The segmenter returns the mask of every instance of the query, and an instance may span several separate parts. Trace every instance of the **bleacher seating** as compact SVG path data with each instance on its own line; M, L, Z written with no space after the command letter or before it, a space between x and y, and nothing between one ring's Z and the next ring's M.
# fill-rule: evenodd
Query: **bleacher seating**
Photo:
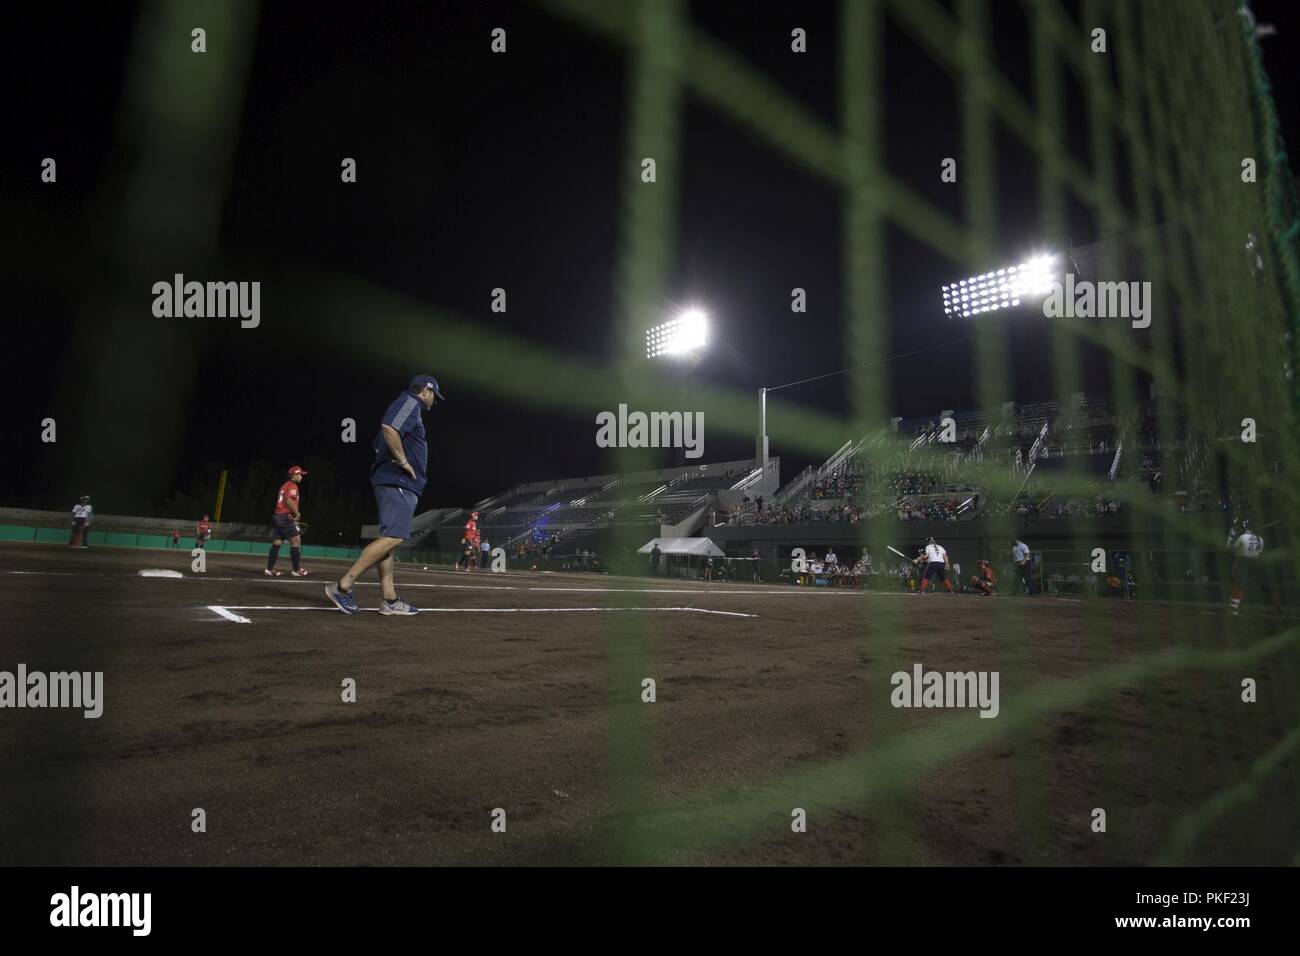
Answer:
M1162 421L1155 402L1124 411L1105 398L1077 396L1067 409L1050 402L951 413L957 430L954 442L941 441L940 415L896 420L894 427L845 444L820 465L805 470L771 498L761 515L754 505L735 509L724 520L760 524L828 521L852 522L893 513L901 520L962 520L986 513L1052 517L1122 514L1124 497L1138 493L1163 494L1170 510L1230 509L1235 505L1205 488L1209 456L1202 440L1188 434L1185 422L1175 418ZM1001 470L1012 486L1024 486L1031 473L1038 476L1033 488L1014 494L989 495L980 488L991 468ZM1089 494L1060 495L1042 484L1068 472L1090 483Z
M508 546L521 541L561 540L567 548L573 541L590 539L595 531L613 525L638 524L651 525L678 524L706 506L718 491L729 488L755 472L753 461L736 461L707 465L704 470L695 465L635 474L594 476L527 483L485 500L480 507L480 531L494 544ZM453 529L463 525L469 513L469 508L451 511L441 524L444 529Z

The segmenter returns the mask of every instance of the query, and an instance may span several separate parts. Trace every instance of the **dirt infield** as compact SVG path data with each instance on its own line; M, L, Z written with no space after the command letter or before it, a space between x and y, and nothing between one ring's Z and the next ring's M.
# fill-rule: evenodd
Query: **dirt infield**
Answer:
M188 553L11 545L0 548L0 670L104 671L104 715L92 720L73 710L0 709L0 864L424 864L428 863L981 864L1291 864L1300 848L1297 680L1300 670L1294 631L1258 612L1232 620L1216 609L1110 602L860 593L739 584L710 585L579 575L401 570L400 591L429 612L410 619L337 613L322 596L327 564L308 580L262 578L260 556L212 555L205 574L190 573ZM891 707L891 675L918 665L943 671L998 671L1000 712ZM140 578L142 567L183 570L184 580ZM1242 679L1256 681L1258 703L1242 702ZM191 832L193 809L206 811L207 832ZM357 702L341 701L344 679L356 680ZM360 588L362 605L378 605L373 585ZM506 832L492 832L495 809L505 810ZM655 701L643 701L645 678L654 679ZM806 833L792 829L799 808L806 814ZM1105 810L1105 832L1095 832L1096 809Z

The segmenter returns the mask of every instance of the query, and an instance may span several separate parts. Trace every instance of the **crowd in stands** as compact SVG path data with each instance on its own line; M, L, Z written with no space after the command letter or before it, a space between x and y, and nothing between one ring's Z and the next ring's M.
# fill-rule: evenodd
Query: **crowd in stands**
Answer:
M763 504L762 499L734 507L730 515L720 514L718 520L760 525L818 523L853 523L895 511L899 520L956 520L975 515L979 498L971 487L944 481L938 474L908 470L885 472L874 481L862 470L859 462L851 462L836 473L818 478L800 495L785 502Z
M750 520L746 523L762 525L830 522L835 523L856 523L864 517L864 507L850 502L823 508L814 507L805 501L787 505L775 505L753 513L749 516Z
M1113 402L1082 398L1069 407L1048 403L957 414L957 441L938 446L943 426L936 420L899 421L893 433L883 429L819 470L803 472L779 502L771 495L747 496L729 507L717 503L708 514L708 525L850 524L892 516L901 521L959 521L983 516L1028 519L1098 518L1161 509L1179 513L1240 512L1241 501L1222 494L1205 476L1207 453L1177 421L1159 429L1154 406L1121 412ZM611 516L645 523L674 524L691 514L704 498L691 495L725 488L745 474L733 468L719 474L697 473L678 478L666 493ZM564 513L572 517L610 518L593 502L585 502L595 515L573 507ZM1032 478L1020 494L988 491L1011 477L1013 486ZM546 546L530 541L522 557L542 555ZM1088 485L1066 482L1066 473L1090 476ZM541 514L523 513L510 522L544 520ZM642 491L641 486L617 486L619 495ZM1055 459L1078 456L1067 470ZM920 451L916 438L924 438L930 447ZM984 479L992 468L996 479ZM1144 489L1152 498L1140 501Z
M938 475L913 471L908 470L894 473L887 478L892 487L895 497L914 495L926 495L934 493L938 490L940 479Z
M833 475L816 479L810 490L809 497L814 500L853 498L859 497L864 488L865 476L861 471L856 469L846 469Z
M974 516L978 505L978 495L969 495L965 497L932 497L918 499L914 501L904 500L897 506L897 515L900 520L958 521L964 515ZM964 501L970 501L970 506L966 508L962 507Z
M1046 519L1119 516L1127 513L1125 502L1141 485L1129 484L1125 487L1099 479L1090 493L1064 495L1049 491L1026 492L1012 498L997 500L966 486L944 485L936 476L908 473L891 477L887 493L880 497L839 495L833 482L815 484L809 492L782 503L766 503L763 507L737 505L730 513L717 512L716 524L735 523L762 525L832 523L850 524L892 513L901 521L956 521L977 516ZM1233 496L1210 490L1187 491L1180 489L1170 494L1153 493L1154 504L1176 513L1240 512L1243 504Z
M1013 500L993 503L984 508L984 515L995 517L1012 516L1026 518L1098 517L1121 514L1124 510L1122 502L1116 498L1103 495L1092 497L1058 497L1050 494L1040 499L1030 495L1022 495Z

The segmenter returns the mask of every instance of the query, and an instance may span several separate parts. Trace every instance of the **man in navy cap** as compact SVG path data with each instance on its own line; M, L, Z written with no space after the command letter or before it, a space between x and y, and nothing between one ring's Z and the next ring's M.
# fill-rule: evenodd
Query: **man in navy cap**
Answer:
M445 400L435 379L428 375L417 375L406 390L388 406L372 446L376 455L371 470L371 478L379 514L379 537L365 548L356 562L339 580L326 586L325 595L341 610L350 615L360 612L353 591L356 580L370 568L377 565L382 591L381 614L407 616L418 614L418 609L397 597L394 582L394 551L410 536L412 520L420 496L426 484L428 449L420 406L431 409L437 400Z

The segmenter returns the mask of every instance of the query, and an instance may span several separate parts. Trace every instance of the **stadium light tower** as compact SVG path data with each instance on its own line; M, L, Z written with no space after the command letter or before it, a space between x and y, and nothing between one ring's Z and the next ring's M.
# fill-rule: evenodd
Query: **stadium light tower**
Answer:
M666 356L683 356L698 352L707 347L709 340L709 326L707 313L697 308L692 308L685 311L676 318L646 331L646 354L648 359Z
M670 359L671 375L679 380L680 395L683 408L692 408L696 402L695 376L709 342L709 317L701 308L691 306L680 311L673 319L646 330L646 355L648 359ZM675 465L682 466L687 464L685 446L678 446Z
M1039 255L1022 263L983 274L969 277L942 287L944 309L946 316L968 318L977 314L1020 306L1022 300L1047 295L1051 290L1052 283L1059 275L1058 257L1051 255Z

